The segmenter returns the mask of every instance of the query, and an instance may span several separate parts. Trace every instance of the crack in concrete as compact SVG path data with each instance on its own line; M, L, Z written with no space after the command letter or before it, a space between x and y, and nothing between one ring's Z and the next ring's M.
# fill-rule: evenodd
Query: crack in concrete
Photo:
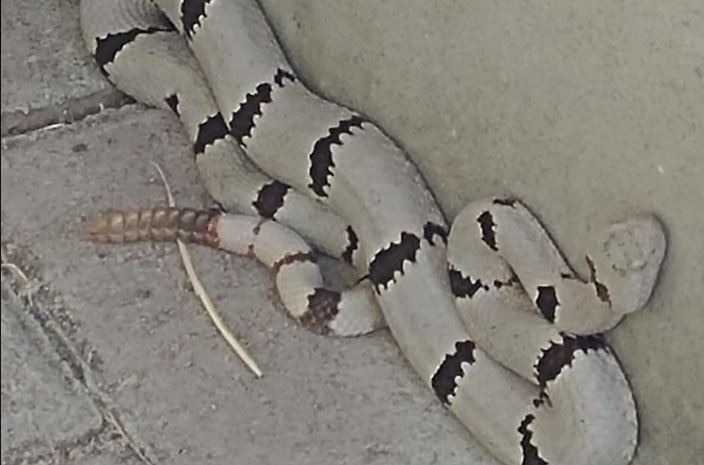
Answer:
M74 342L62 327L66 322L67 315L57 315L46 303L48 298L51 302L49 287L45 284L41 285L42 290L31 299L20 289L21 285L14 276L3 271L3 275L11 276L8 280L9 290L28 315L35 320L54 351L63 363L68 367L73 378L83 387L102 417L101 427L96 431L90 431L81 437L61 442L51 448L51 452L28 453L27 445L11 449L2 460L2 465L29 464L40 462L48 455L65 453L71 450L74 443L77 447L85 442L89 443L92 439L105 432L113 439L120 438L131 454L145 464L154 465L155 461L149 458L148 450L154 450L134 435L128 432L123 425L118 410L106 393L102 392L94 378L90 359L84 355L94 353L87 341ZM0 251L2 263L13 263L22 269L37 269L26 262L28 258L18 253L13 253L10 261L6 255L7 244L3 241ZM38 280L36 270L31 279Z
M82 97L70 99L58 104L32 109L27 112L19 110L15 111L1 112L0 137L13 136L23 134L56 124L70 124L81 120L91 115L98 113L107 108L119 108L135 102L132 98L112 88L108 88Z
M42 440L34 440L23 443L6 451L2 459L2 465L33 465L41 463L66 463L77 455L97 455L103 452L102 447L114 442L111 429L104 418L100 427L77 437L52 443L48 443Z

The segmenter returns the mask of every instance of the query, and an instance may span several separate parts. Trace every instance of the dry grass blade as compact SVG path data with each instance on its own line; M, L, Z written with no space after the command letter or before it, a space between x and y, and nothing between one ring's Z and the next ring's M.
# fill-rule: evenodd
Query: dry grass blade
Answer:
M4 253L3 256L3 262L0 264L0 268L8 270L12 272L22 280L22 289L20 293L22 296L26 297L29 304L33 306L34 305L33 298L33 282L20 267L13 263L5 262L4 259Z
M256 363L225 325L215 308L212 302L196 274L188 251L186 246L181 240L177 240L178 245L183 264L189 279L192 284L194 291L201 301L211 319L218 330L234 351L251 371L258 377L262 377L263 373ZM160 166L156 162L151 162L157 171L161 179L165 189L169 206L174 208L175 204L170 187Z

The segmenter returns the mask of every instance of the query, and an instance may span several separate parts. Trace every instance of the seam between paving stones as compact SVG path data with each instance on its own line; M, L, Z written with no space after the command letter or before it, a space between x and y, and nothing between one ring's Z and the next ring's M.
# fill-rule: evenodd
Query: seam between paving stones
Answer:
M57 124L69 124L81 121L87 117L103 111L108 108L120 108L135 103L132 98L112 88L108 88L82 97L69 99L61 103L34 109L24 112L20 110L1 113L0 137L12 136L24 134Z
M99 455L102 451L102 447L112 442L112 433L104 417L99 428L91 430L84 434L74 438L58 441L52 445L40 440L34 440L23 443L6 451L2 459L2 465L33 465L43 463L67 463L77 452L81 455Z
M38 141L57 134L76 133L80 133L90 128L101 126L104 128L109 128L111 124L123 124L150 112L158 112L169 115L170 113L157 108L150 107L139 103L133 102L117 108L104 108L103 111L87 115L82 119L70 124L52 124L29 132L0 138L0 144L3 151L11 149L15 149L26 144L32 144Z
M2 271L3 278L8 277L8 290L28 315L37 323L40 329L49 342L50 347L69 370L74 380L81 385L101 415L102 421L99 428L88 432L80 437L60 442L49 451L33 455L24 449L38 444L21 445L10 450L15 457L6 461L4 457L1 465L29 464L36 463L48 457L67 453L75 447L83 448L110 430L112 438L116 435L122 438L127 449L143 463L154 465L156 461L149 457L153 449L135 435L127 431L121 421L117 408L107 394L100 389L93 375L90 362L83 354L94 352L87 341L82 341L78 344L63 330L61 321L43 303L47 293L51 294L46 283L41 284L44 291L40 295L34 294L30 300L20 289L20 284L10 272ZM12 263L24 271L28 268L19 254L12 257ZM0 251L3 264L8 263L4 240ZM36 280L38 276L34 275L29 279Z

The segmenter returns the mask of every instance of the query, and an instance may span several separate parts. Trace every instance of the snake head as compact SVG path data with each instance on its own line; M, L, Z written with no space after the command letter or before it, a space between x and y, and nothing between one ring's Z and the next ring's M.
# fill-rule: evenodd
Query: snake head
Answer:
M601 281L608 283L610 299L614 310L624 314L633 312L643 307L649 300L655 285L665 254L667 245L665 230L662 224L654 215L647 213L639 213L621 221L613 223L597 235L595 251L591 259Z

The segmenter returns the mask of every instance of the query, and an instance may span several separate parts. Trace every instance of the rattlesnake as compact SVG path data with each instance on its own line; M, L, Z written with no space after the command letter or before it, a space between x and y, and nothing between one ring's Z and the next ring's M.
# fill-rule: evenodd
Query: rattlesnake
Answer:
M211 196L222 205L223 211L160 208L101 214L88 225L93 239L110 242L183 239L254 256L275 271L277 289L288 312L310 330L338 335L360 335L386 324L407 359L444 405L499 459L508 464L620 465L630 463L637 443L637 414L630 388L614 354L600 335L627 314L644 306L651 294L666 248L664 230L653 214L636 214L603 230L587 260L591 276L583 280L570 268L536 218L516 199L502 197L470 203L455 219L450 231L441 211L414 164L374 123L358 112L316 96L298 78L282 52L257 2L248 0L82 0L81 23L86 43L107 79L143 103L173 111L180 118L194 146L196 166ZM310 245L355 267L361 275L357 286L342 293L325 288Z

